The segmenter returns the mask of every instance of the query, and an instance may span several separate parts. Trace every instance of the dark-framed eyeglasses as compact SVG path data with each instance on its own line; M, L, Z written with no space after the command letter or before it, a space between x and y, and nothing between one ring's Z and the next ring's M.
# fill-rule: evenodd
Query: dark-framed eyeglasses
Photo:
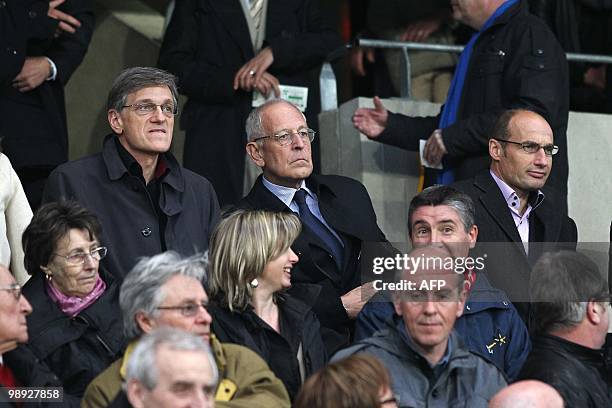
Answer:
M155 309L162 310L176 310L180 311L183 316L188 317L192 317L196 316L200 308L206 310L208 303L204 301L196 303L189 303L184 305L178 306L160 306Z
M294 140L294 136L299 136L304 143L313 141L315 137L316 132L313 130L308 128L306 129L302 129L295 132L286 131L282 131L276 134L272 135L264 136L254 139L253 138L253 142L268 138L275 140L279 145L284 146L291 144Z
M79 265L84 264L87 258L90 257L94 260L98 261L104 258L107 254L107 247L101 246L94 249L89 252L81 252L69 255L53 254L66 259L67 263L73 265Z
M151 114L156 111L157 107L160 107L163 114L167 117L172 117L178 114L178 106L173 103L169 103L157 104L150 102L145 103L139 103L121 106L124 108L131 108L137 114L141 116L146 116Z
M528 141L524 142L517 142L495 138L492 138L498 142L509 143L519 145L527 153L532 154L538 152L541 147L544 151L547 156L552 156L558 153L559 149L557 145L552 144L542 145L535 142Z
M10 285L5 287L0 287L0 291L7 291L11 292L16 300L19 300L21 296L22 292L22 288L21 287L18 283L14 283Z

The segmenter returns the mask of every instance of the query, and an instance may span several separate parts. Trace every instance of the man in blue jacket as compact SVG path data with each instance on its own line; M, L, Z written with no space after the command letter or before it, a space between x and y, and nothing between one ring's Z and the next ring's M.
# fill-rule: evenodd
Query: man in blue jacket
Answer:
M462 316L457 319L454 328L470 351L478 354L493 363L511 379L517 376L531 349L527 328L504 292L491 286L484 271L475 268L465 274L469 292ZM409 234L412 245L416 247L436 243L440 243L449 248L454 257L466 258L476 242L479 228L474 224L475 211L473 202L470 197L451 187L436 185L426 189L412 199L409 208ZM355 340L361 340L386 327L386 322L394 316L394 308L388 292L379 292L364 307L356 320Z

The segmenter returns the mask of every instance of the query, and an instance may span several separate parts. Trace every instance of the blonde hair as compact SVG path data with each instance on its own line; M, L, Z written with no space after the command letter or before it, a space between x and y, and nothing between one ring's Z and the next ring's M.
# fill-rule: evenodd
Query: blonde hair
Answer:
M288 249L298 236L301 230L301 225L298 217L293 214L258 210L254 211L239 210L230 214L219 223L211 237L209 257L210 266L209 277L209 288L211 296L233 311L234 309L245 310L250 302L252 295L251 281L261 276L267 263L277 258Z

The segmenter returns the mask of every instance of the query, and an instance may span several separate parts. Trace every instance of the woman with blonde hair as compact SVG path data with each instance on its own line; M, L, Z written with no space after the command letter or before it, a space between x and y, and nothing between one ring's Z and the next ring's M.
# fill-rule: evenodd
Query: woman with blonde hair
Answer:
M209 288L213 302L209 309L213 317L213 331L220 341L239 344L250 348L259 354L284 383L291 398L294 398L305 378L323 366L327 360L318 321L308 305L284 293L291 285L291 270L299 258L290 247L300 232L301 226L298 217L292 214L263 211L247 211L239 210L229 215L220 222L211 237L209 259L210 263Z

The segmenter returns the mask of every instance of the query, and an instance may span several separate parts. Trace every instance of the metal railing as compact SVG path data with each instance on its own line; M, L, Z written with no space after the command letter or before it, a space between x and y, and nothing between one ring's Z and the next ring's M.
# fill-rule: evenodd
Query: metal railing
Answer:
M400 96L403 98L410 98L411 90L410 72L411 72L410 60L408 54L408 50L417 51L447 52L456 53L461 53L465 47L461 45L452 45L421 43L411 42L391 41L372 39L359 39L358 42L359 47L397 49L402 50L400 85ZM612 64L612 56L589 54L566 53L567 60L573 62L584 62Z
M408 42L380 40L376 39L366 39L360 38L356 44L361 47L395 49L402 51L400 81L400 97L405 98L410 98L411 90L411 68L408 50L415 51L447 52L454 53L461 53L465 47L461 45L454 45ZM327 62L323 65L320 77L321 103L322 111L337 109L337 94L336 79L330 64L330 63L344 54L340 52L334 52L327 58ZM567 60L571 62L584 62L606 64L612 64L612 56L590 54L566 53Z

